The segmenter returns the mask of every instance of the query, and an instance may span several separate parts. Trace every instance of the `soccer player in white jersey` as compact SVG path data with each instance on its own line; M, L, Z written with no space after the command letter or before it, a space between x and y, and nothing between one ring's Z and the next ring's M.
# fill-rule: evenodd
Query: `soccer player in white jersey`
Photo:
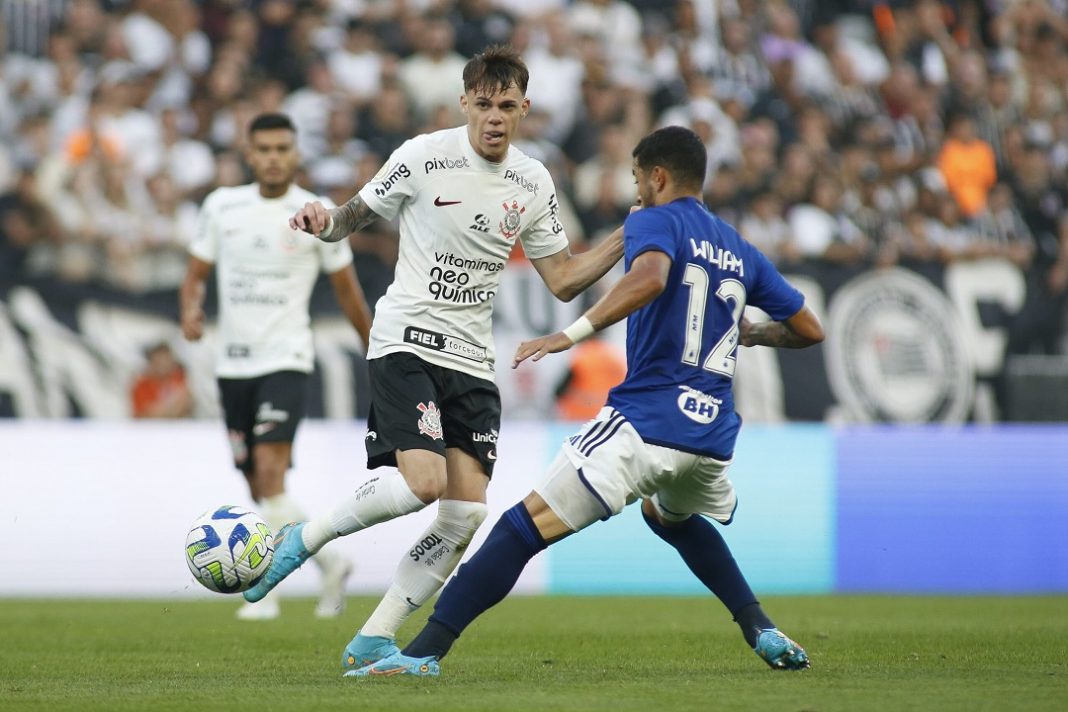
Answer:
M353 269L352 254L347 242L325 243L309 241L303 233L286 225L287 218L309 201L322 199L292 183L299 164L294 124L283 114L262 114L250 123L247 159L256 181L246 186L219 188L208 195L203 205L185 279L180 289L181 325L185 338L198 341L204 333L204 286L214 267L217 275L219 310L216 373L235 466L245 474L252 498L273 530L305 516L285 491L285 474L291 465L293 439L305 409L309 373L313 370L313 344L308 301L320 271L327 274L342 310L367 345L372 317ZM315 613L321 617L336 617L344 607L344 584L352 565L334 553L325 552L315 558L322 572L322 595ZM245 603L237 617L251 620L277 618L280 608L274 595L256 604Z
M622 256L621 230L584 254L572 255L558 217L558 201L548 169L510 144L531 103L525 95L529 72L516 51L495 45L470 60L463 71L465 93L459 98L467 125L412 138L391 156L376 177L342 207L330 210L320 203L311 203L296 213L289 224L331 242L374 219L400 217L400 248L394 281L378 304L370 344L371 408L365 442L369 468L395 465L398 469L371 478L328 515L280 531L274 560L261 582L243 595L256 601L328 541L421 509L438 499L437 517L404 557L382 602L343 652L343 668L356 668L396 652L395 635L400 624L438 590L457 564L486 514L486 490L496 461L501 399L493 380L495 356L491 328L493 302L503 268L517 240L553 294L568 301L603 276Z
M544 480L522 501L504 513L479 551L465 564L441 594L424 629L403 651L348 674L354 676L439 675L439 663L463 631L481 614L506 596L531 558L551 544L619 512L640 498L647 526L680 554L689 568L726 606L753 650L775 670L808 668L807 652L777 629L761 608L720 533L702 514L729 525L738 501L727 473L741 421L733 406L732 385L738 344L801 348L823 341L823 329L796 289L788 284L766 257L700 203L707 156L701 139L689 129L673 126L654 131L635 147L633 168L641 207L624 222L627 274L583 316L565 330L519 345L512 365L561 351L626 317L628 374L610 393L604 410L564 443ZM752 325L742 317L747 303L762 308L774 321Z

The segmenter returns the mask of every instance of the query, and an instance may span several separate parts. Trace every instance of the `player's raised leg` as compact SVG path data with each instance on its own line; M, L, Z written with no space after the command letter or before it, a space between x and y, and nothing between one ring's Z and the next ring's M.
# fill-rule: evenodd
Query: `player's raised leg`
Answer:
M342 666L345 670L360 668L397 652L395 641L396 633L405 620L436 593L458 564L478 528L486 517L487 509L485 499L489 478L477 458L458 448L446 449L447 486L438 504L437 518L416 539L409 551L401 559L389 589L376 609L343 651Z
M538 492L533 492L501 516L478 551L463 565L442 592L425 627L403 651L359 669L346 672L345 676L361 677L402 675L435 676L441 671L437 662L448 653L453 643L473 620L504 598L512 589L530 559L549 545L605 516L604 501L585 490L575 469L562 453L551 466L548 481L539 491L552 493L550 497L568 497L573 500L567 516L575 525L566 523Z
M646 523L655 534L676 549L692 572L728 609L739 626L748 645L774 669L800 669L810 667L805 650L780 632L763 610L742 573L725 541L711 522L696 514L677 514L667 509L655 498L643 500L642 513ZM732 502L726 509L726 521L730 520L734 506ZM732 491L730 501L734 500Z
M310 557L321 550L326 543L340 536L348 535L382 522L422 509L427 504L415 494L400 472L388 472L365 481L355 492L330 513L310 521L286 525L276 534L274 560L260 583L243 594L247 601L258 601L298 568ZM445 460L431 452L426 455Z

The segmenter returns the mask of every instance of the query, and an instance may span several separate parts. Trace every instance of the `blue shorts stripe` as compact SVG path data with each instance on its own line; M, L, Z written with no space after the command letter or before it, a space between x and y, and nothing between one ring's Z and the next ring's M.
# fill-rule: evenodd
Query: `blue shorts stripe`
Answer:
M577 468L577 473L579 478L582 483L601 505L605 511L606 515L601 520L606 520L612 516L612 511L605 501L589 482L585 476L581 468Z
M595 438L609 426L618 413L614 412L608 419L593 424L585 434L581 436L577 445L576 449L580 450L590 441Z
M593 451L609 440L615 435L626 421L621 414L619 418L610 429L597 439L589 444L583 453L587 457L591 456Z

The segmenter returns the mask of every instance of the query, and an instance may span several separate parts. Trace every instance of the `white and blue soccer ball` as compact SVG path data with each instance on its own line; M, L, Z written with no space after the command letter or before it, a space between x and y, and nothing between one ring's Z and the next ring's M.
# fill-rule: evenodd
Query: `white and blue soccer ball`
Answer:
M195 578L208 589L222 593L235 593L247 590L257 583L270 566L274 551L273 535L268 525L258 514L242 507L226 505L205 513L198 518L187 535L185 548L187 565Z

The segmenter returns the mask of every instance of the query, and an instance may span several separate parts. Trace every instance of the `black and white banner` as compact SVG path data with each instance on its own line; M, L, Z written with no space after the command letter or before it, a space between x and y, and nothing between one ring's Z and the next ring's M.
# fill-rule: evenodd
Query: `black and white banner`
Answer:
M828 339L819 347L797 351L746 348L740 356L736 382L738 408L749 423L806 420L841 422L959 422L996 417L989 381L1003 370L1007 322L1024 304L1025 282L1020 270L1002 259L915 268L851 269L821 264L804 265L784 271L824 323ZM124 418L130 414L129 387L144 364L144 348L167 340L186 366L199 417L216 417L218 410L212 367L214 330L194 345L182 340L177 323L177 294L134 296L46 281L0 285L0 416L54 418ZM568 368L566 354L513 370L507 366L518 342L569 325L587 305L580 299L566 305L553 298L528 263L512 263L504 271L494 313L498 374L506 418L552 417L554 388ZM349 419L366 414L366 366L357 336L333 305L327 288L313 302L317 371L309 415ZM618 325L606 335L622 349L624 329Z

